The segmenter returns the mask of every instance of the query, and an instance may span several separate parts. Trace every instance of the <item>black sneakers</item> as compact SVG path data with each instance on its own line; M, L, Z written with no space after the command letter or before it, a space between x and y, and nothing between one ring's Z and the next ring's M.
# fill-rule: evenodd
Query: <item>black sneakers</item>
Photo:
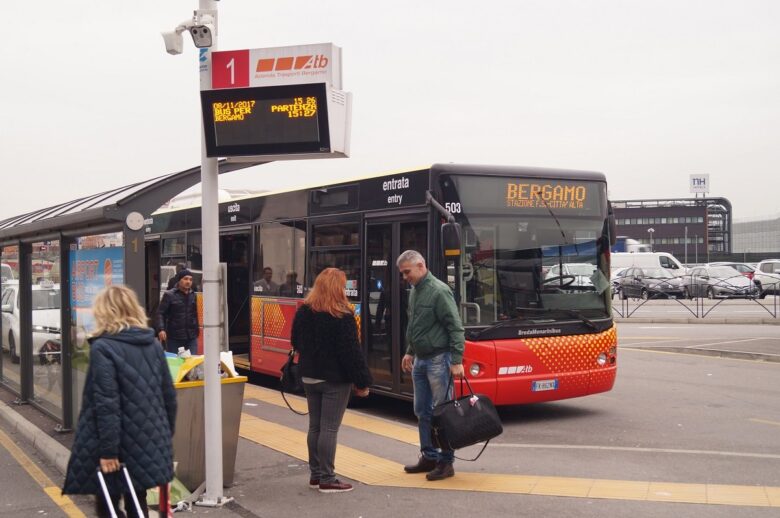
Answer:
M438 466L435 460L429 459L421 455L417 463L413 465L408 465L404 466L404 471L407 473L425 473L429 472L433 470Z
M330 483L319 483L319 492L324 493L336 493L352 491L353 487L351 484L343 483L339 480L335 480Z
M453 464L449 463L437 463L433 470L426 474L426 479L429 481L436 481L451 477L455 475Z

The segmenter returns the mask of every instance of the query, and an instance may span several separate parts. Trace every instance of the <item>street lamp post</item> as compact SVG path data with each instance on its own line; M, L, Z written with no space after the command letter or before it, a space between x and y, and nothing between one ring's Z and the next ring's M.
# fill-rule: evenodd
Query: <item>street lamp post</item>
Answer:
M203 254L202 260L203 286L204 385L205 491L197 504L212 507L222 506L233 499L223 495L222 416L221 383L219 374L220 358L220 296L218 208L218 160L207 156L204 128L201 122L201 187L202 203L201 207ZM177 26L175 30L162 33L168 53L175 55L182 52L182 33L187 30L191 33L195 46L199 48L200 90L211 90L212 53L217 49L217 0L199 0L199 8L190 19Z
M655 232L654 228L650 227L652 228L648 228L647 232L649 233L650 247L650 251L653 252L653 233Z
M687 224L684 228L684 259L686 266L688 262L687 254L688 242L688 229Z

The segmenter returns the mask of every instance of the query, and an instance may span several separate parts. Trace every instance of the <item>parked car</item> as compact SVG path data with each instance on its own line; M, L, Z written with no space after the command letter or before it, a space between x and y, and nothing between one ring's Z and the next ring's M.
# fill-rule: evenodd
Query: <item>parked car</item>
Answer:
M764 298L767 294L771 293L776 295L780 293L780 259L768 259L759 262L755 270L753 279L760 291L759 298Z
M755 268L747 263L733 262L714 262L706 265L709 266L729 266L735 269L743 275L752 280L754 276Z
M614 298L615 295L620 295L620 286L621 278L624 277L627 271L631 268L625 267L621 268L613 269L610 281L612 290L612 297Z
M630 297L645 299L684 297L684 278L676 276L666 268L630 268L625 271L624 275L620 277L619 288L620 298L624 300Z
M734 268L729 266L701 266L692 269L689 276L685 277L688 297L701 297L705 296L711 299L718 298L754 298L759 296L760 291L756 283L742 274Z
M51 283L44 283L32 286L32 300L33 350L42 364L60 363L61 340L60 285ZM0 299L2 303L2 349L8 351L12 363L19 363L20 325L20 317L19 304L20 298L18 281L11 281L3 284L3 290Z
M596 265L589 263L565 263L561 265L552 265L548 270L545 276L545 281L551 281L554 279L562 278L562 283L567 286L592 287L593 283L590 278L596 270Z

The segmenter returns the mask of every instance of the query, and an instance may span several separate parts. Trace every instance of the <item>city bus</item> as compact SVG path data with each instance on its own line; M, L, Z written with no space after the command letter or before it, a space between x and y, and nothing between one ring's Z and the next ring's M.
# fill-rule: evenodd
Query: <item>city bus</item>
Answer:
M347 273L345 292L355 309L363 349L374 379L373 392L408 399L413 393L411 376L399 369L406 347L407 300L411 287L403 282L394 260L406 249L421 251L431 272L451 287L466 330L464 369L474 389L489 396L498 406L557 400L610 391L617 371L617 338L610 305L609 258L614 226L603 173L533 168L437 164L430 167L283 192L265 193L219 204L219 249L226 276L227 343L239 368L277 377L289 351L292 319L320 270L336 266ZM201 242L199 207L158 211L146 220L147 308L151 316L160 297L162 273L181 261L200 271L202 247L218 245ZM572 262L589 273L584 281L571 274L547 275L551 272L566 272Z

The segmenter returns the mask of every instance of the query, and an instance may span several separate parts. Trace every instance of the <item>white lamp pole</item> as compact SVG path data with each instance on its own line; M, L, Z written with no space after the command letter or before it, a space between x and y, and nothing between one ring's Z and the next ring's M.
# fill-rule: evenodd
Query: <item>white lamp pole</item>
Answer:
M655 230L652 227L647 230L648 234L649 232L650 240L650 251L652 252L654 251L653 246L653 234Z
M218 174L218 159L207 157L203 125L201 122L201 175L202 207L203 273L204 366L205 380L204 386L205 448L206 490L198 504L206 506L219 506L224 503L223 492L222 418L221 383L219 372L220 359L219 282ZM211 90L212 53L217 50L217 17L214 11L212 46L199 55L200 81L200 90ZM199 9L216 11L218 3L214 0L199 0Z

